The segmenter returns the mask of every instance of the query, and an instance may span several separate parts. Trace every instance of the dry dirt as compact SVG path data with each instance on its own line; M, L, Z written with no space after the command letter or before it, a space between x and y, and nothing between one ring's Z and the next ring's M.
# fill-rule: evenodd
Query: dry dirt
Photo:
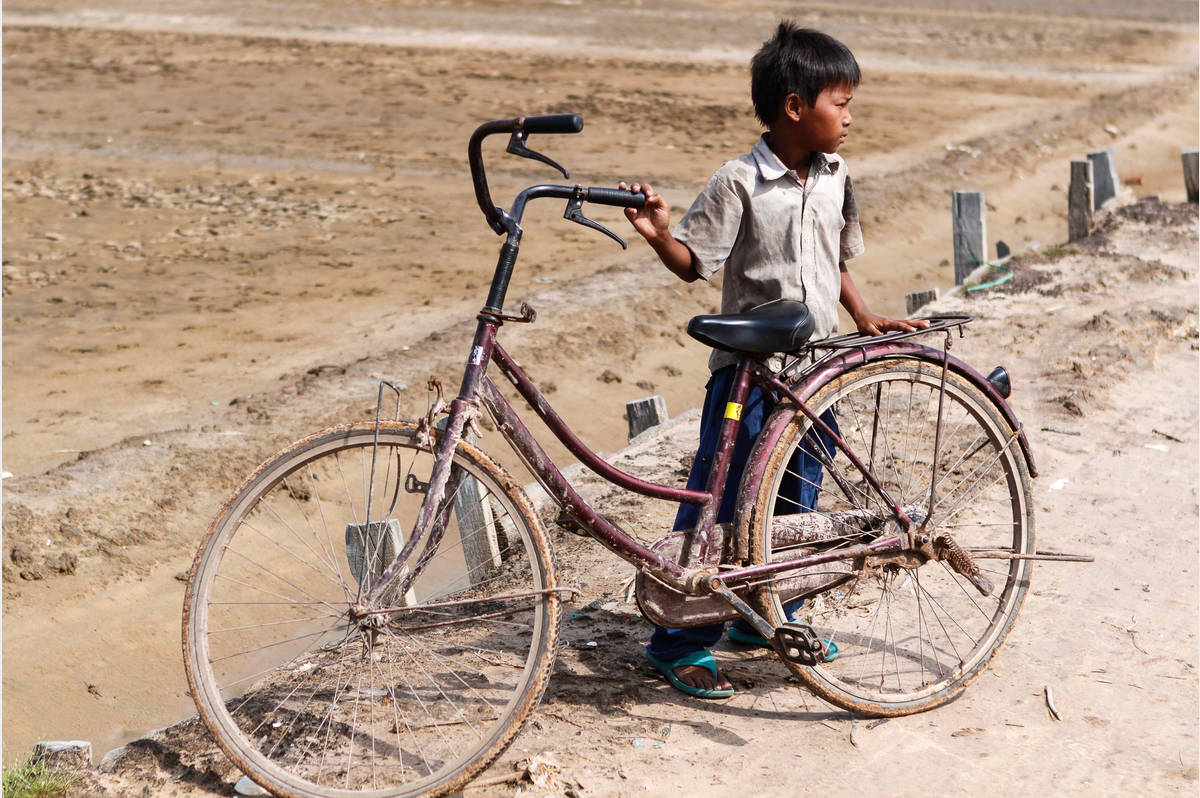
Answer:
M580 111L588 123L582 135L533 140L589 185L648 179L681 209L719 162L747 149L757 134L746 100L745 62L778 13L757 3L347 3L341 4L184 2L156 14L134 2L6 3L4 18L3 447L4 491L4 761L13 761L39 739L91 739L98 754L191 713L178 653L181 575L208 520L252 465L303 432L373 412L378 377L407 382L406 410L423 411L427 375L452 378L464 355L498 244L476 214L465 169L465 141L477 122L526 113ZM1005 780L1005 794L1195 794L1197 783L1196 211L1183 200L1178 151L1197 143L1196 11L1193 3L1069 4L1046 16L1019 2L953 2L897 10L881 3L796 8L793 16L847 40L865 67L846 155L855 174L870 252L850 266L874 308L902 314L905 291L951 283L948 192L960 187L987 191L989 237L1038 252L1065 238L1067 161L1110 146L1132 194L1159 194L1168 204L1128 204L1089 243L1022 258L1009 285L945 303L980 317L956 352L981 366L1003 359L1017 377L1016 408L1029 428L1042 475L1035 485L1041 546L1095 553L1097 564L1039 566L1020 622L994 666L956 703L930 714L868 726L805 695L777 664L749 654L720 652L740 692L723 704L690 703L653 676L638 655L649 628L618 595L628 567L595 549L573 558L588 587L566 635L568 646L538 717L482 782L508 776L518 761L542 752L555 762L551 790L589 795L793 793L960 794ZM624 402L660 392L674 414L698 404L706 352L679 332L688 317L717 304L714 287L674 283L638 241L625 253L545 206L533 208L512 297L541 311L536 326L505 329L508 346L552 392L556 407L602 452L624 446ZM197 730L186 725L136 743L110 774L90 776L89 791L110 794L225 794L235 777ZM497 200L553 172L489 149ZM643 452L637 467L669 479L691 442L684 422L662 456ZM647 539L665 527L664 509L628 506L601 490L606 512L626 515ZM1042 691L1049 684L1064 720L1050 719ZM595 212L625 236L618 214ZM510 781L486 790L508 795L521 786Z

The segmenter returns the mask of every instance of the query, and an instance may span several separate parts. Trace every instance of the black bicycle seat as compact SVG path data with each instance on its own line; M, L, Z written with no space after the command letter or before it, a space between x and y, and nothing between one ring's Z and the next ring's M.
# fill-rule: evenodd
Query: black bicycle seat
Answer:
M814 322L808 307L802 302L790 300L776 300L755 307L743 313L695 316L689 322L687 331L690 336L709 346L726 351L759 354L796 351L810 339L814 329Z

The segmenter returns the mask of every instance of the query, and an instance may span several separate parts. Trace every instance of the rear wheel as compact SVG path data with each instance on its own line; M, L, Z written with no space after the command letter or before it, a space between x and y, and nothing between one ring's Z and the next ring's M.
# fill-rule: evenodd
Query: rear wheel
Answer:
M1014 433L985 394L964 379L948 372L941 412L942 430L935 478L934 459L942 368L906 357L868 363L836 378L815 393L809 406L825 419L833 419L840 435L918 527L928 517L925 532L944 545L958 545L993 587L986 597L951 561L908 556L870 557L818 566L760 586L757 596L767 619L777 626L788 620L784 605L821 585L792 616L837 646L838 656L813 667L788 664L814 693L843 708L868 716L902 715L929 709L950 700L984 669L1009 632L1028 588L1031 562L1004 556L1035 551L1028 471ZM891 513L846 456L814 432L810 419L797 412L772 452L758 495L749 548L753 562L770 562L864 543L899 531ZM819 498L812 512L797 506L795 482L813 481L798 451L819 461Z
M188 679L201 716L232 759L256 781L277 794L303 796L407 796L444 794L468 782L503 752L539 700L552 669L560 612L552 558L541 524L524 495L498 465L466 443L455 454L445 505L445 533L424 568L416 564L422 544L404 566L421 570L405 592L366 613L360 600L403 546L427 490L433 457L408 425L383 425L376 440L374 424L327 430L284 451L260 468L231 499L208 531L191 572L184 610L184 648Z

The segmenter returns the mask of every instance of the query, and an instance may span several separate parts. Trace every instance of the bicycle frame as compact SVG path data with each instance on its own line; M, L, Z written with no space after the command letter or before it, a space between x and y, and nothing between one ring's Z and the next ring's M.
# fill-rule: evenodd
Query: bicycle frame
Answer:
M644 481L607 463L579 439L517 363L497 341L497 332L505 317L486 308L479 314L479 323L466 366L460 393L450 404L448 424L435 445L436 459L428 491L409 540L375 585L361 600L369 607L382 596L402 594L420 574L424 560L439 544L450 502L443 501L450 483L450 462L467 426L479 413L481 402L495 420L497 428L553 499L597 541L622 558L677 591L690 595L719 593L753 623L764 621L729 590L761 577L876 553L895 552L913 544L909 537L911 523L900 506L889 495L870 470L837 434L818 418L795 391L771 375L756 370L751 359L741 361L728 402L743 405L752 381L795 404L846 455L893 514L901 533L847 548L773 563L722 569L718 578L714 569L686 566L649 549L591 507L570 484L487 373L487 364L494 363L562 444L587 467L614 485L657 499L701 506L700 520L686 547L683 562L707 560L724 545L715 520L741 423L737 413L725 415L714 460L704 492ZM403 565L427 535L425 553L404 577L399 575ZM880 345L878 353L894 353L894 345Z

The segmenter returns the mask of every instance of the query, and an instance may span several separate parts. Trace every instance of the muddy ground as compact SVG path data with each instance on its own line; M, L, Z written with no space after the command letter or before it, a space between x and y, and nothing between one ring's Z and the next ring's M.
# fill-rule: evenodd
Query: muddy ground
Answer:
M586 184L649 179L681 210L713 168L751 145L757 133L746 100L745 62L779 11L756 3L522 3L176 4L168 16L133 3L27 2L4 7L3 471L4 485L4 759L11 762L39 739L90 739L100 754L190 713L178 652L181 581L202 528L243 475L274 449L314 428L372 413L379 376L407 383L404 413L423 411L427 375L453 378L489 277L498 240L481 224L465 172L465 141L477 122L525 113L580 111L587 121L582 135L534 140ZM725 651L740 695L723 705L690 704L652 676L637 655L648 628L618 596L624 565L588 548L579 568L604 573L566 638L601 645L566 649L543 710L487 778L507 776L520 758L546 750L558 764L556 789L600 795L675 792L794 794L797 781L836 795L867 785L907 794L934 770L943 794L1014 778L1014 795L1038 790L1196 792L1196 496L1195 209L1132 205L1123 227L1074 252L1032 256L1008 287L956 301L982 319L959 354L985 365L1003 356L1019 379L1015 402L1039 454L1039 539L1055 549L1089 548L1105 554L1095 566L1040 566L1020 624L995 665L961 701L935 713L867 728L802 693L776 664ZM948 192L959 187L987 191L989 237L1035 253L1065 239L1067 161L1111 146L1129 193L1182 201L1179 149L1196 144L1196 8L1186 3L1083 5L1044 16L1015 1L893 9L883 4L797 7L794 16L847 40L865 67L846 155L856 178L869 252L850 266L874 308L902 314L904 292L951 283ZM537 325L506 329L508 346L552 392L554 404L602 452L625 445L624 402L658 392L676 416L700 400L706 353L680 331L687 318L717 304L714 287L675 283L637 241L627 253L545 207L533 207L512 297L539 308ZM145 743L147 767L103 783L114 794L153 778L152 794L227 789L230 775L194 741L181 748ZM554 173L488 150L497 197ZM628 508L642 536L655 537L664 509ZM1041 691L1049 684L1066 719L1049 719ZM600 209L595 216L628 234L618 214Z

